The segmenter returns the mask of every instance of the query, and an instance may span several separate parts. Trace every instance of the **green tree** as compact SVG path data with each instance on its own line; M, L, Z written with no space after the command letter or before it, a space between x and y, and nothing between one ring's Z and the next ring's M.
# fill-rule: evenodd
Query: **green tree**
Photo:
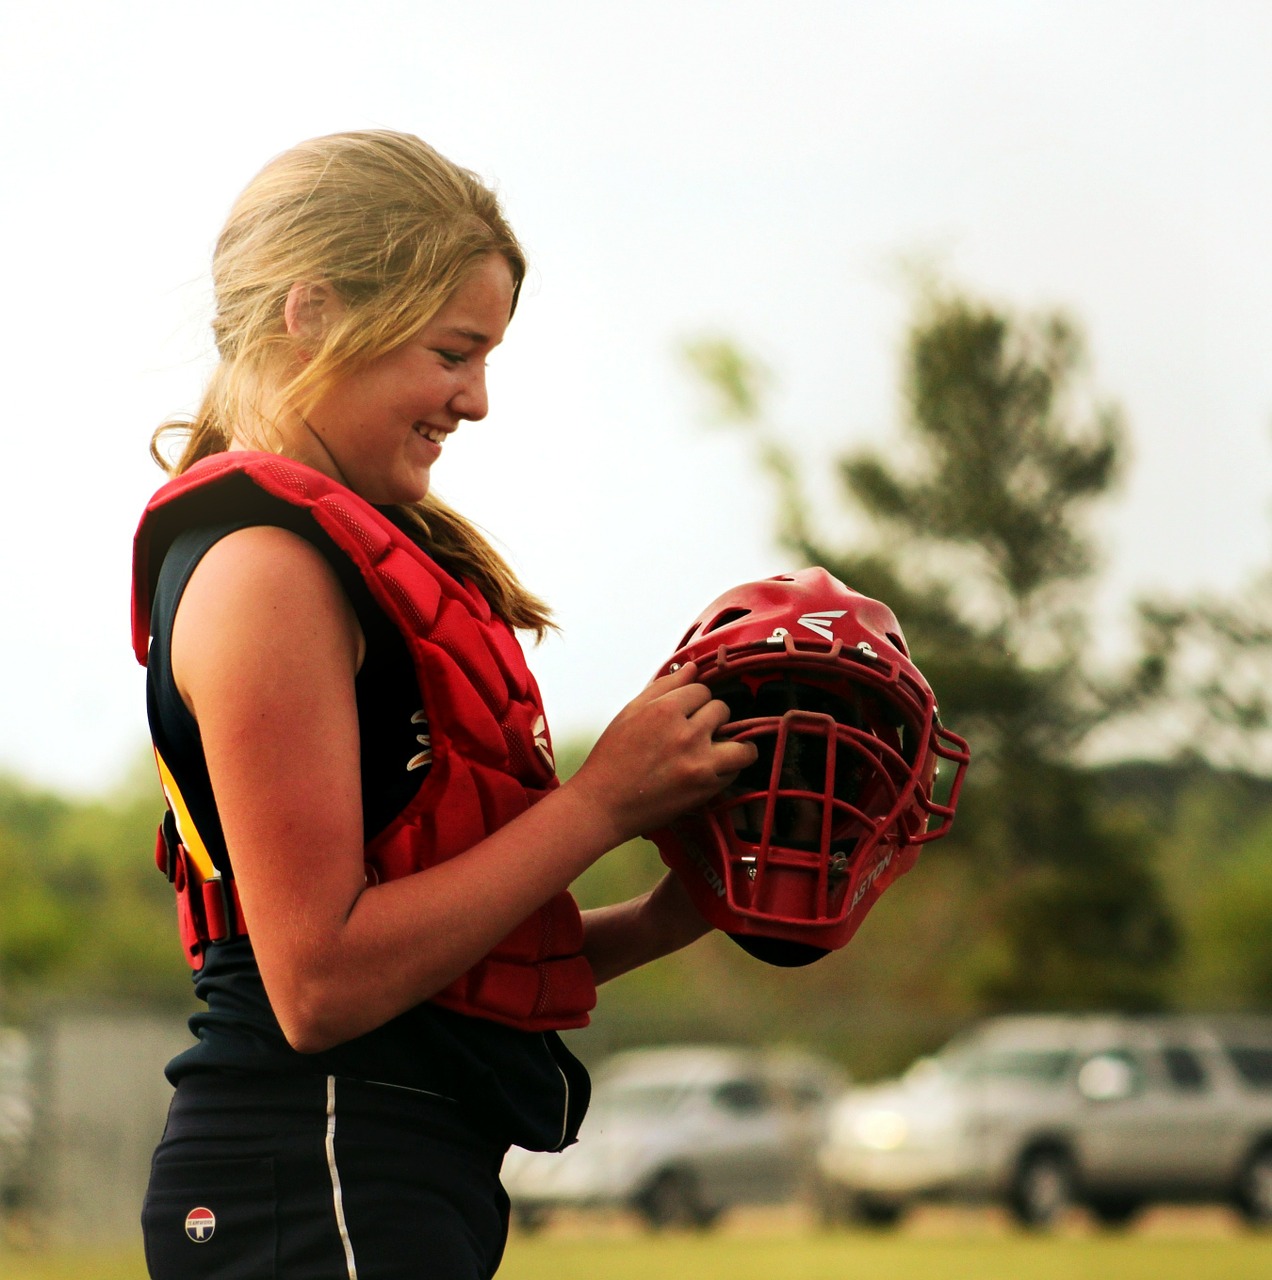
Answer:
M162 798L152 776L130 782L108 797L85 800L58 796L10 778L0 778L0 991L3 1019L22 1018L47 999L82 999L99 1004L186 1003L191 997L190 983L183 973L171 890L157 870L151 855Z
M1139 685L1152 693L1146 728L1177 755L1196 755L1216 765L1265 775L1272 772L1272 585L1272 572L1263 572L1230 599L1209 593L1187 600L1154 599L1140 605L1143 652Z
M1245 773L1217 770L1199 760L1156 769L1174 795L1164 803L1155 799L1151 806L1166 832L1163 872L1178 910L1189 962L1179 968L1178 1003L1192 1009L1272 1010L1272 863L1268 855L1272 842L1272 780ZM1119 790L1126 795L1128 779L1118 779Z
M853 588L888 602L898 614L920 666L940 696L943 717L973 743L973 768L951 844L966 851L963 947L971 947L969 982L981 1007L1151 1006L1164 1001L1178 934L1154 869L1155 845L1145 826L1108 814L1078 754L1095 727L1139 704L1144 682L1099 680L1090 658L1091 581L1098 564L1089 513L1115 486L1125 450L1121 414L1091 393L1081 333L1063 315L1018 316L938 286L923 289L907 338L903 375L905 417L894 447L849 449L835 466L843 499L867 524L867 535L846 546L816 529L798 460L765 417L767 373L728 340L708 339L688 345L688 362L715 394L719 414L751 431L780 498L779 540L807 563L823 565Z

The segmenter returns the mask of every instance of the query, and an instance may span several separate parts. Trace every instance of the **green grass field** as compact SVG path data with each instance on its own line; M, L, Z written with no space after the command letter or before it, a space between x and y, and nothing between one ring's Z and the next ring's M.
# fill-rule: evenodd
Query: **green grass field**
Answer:
M634 1231L594 1229L513 1237L498 1280L656 1280L691 1276L696 1280L954 1280L1267 1280L1272 1276L1272 1237L1221 1229L1204 1220L1193 1230L1188 1223L1166 1229L1144 1229L1113 1236L1078 1230L1053 1237L1034 1237L974 1222L882 1235L858 1232L821 1233L790 1226L731 1228L709 1235L648 1236ZM110 1254L81 1252L60 1254L0 1253L2 1280L144 1280L145 1271L138 1249Z
M500 1280L645 1280L655 1277L693 1277L698 1280L870 1280L988 1280L1218 1280L1266 1280L1272 1273L1272 1244L1253 1240L1200 1241L1196 1240L979 1238L947 1239L881 1238L856 1234L813 1236L801 1234L763 1238L557 1241L525 1242L509 1252Z

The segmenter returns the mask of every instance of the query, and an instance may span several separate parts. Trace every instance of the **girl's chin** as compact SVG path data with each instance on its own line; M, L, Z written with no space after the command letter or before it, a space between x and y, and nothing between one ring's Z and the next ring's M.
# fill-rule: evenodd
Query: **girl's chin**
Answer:
M394 486L392 493L381 505L413 505L422 501L430 490L427 473L418 483Z
M411 505L420 502L428 494L430 476L428 471L404 473L355 486L356 492L367 501L376 506Z

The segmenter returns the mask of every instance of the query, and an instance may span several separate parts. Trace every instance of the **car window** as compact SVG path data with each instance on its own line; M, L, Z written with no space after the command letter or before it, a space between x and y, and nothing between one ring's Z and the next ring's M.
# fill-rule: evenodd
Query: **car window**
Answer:
M795 1081L785 1085L784 1094L789 1104L794 1110L801 1111L821 1106L826 1102L826 1090L813 1081Z
M1168 1079L1173 1087L1182 1091L1203 1091L1207 1088L1208 1082L1204 1066L1196 1053L1190 1049L1182 1046L1165 1046L1162 1051L1162 1057Z
M967 1081L1011 1079L1044 1083L1056 1083L1064 1078L1073 1060L1073 1052L1063 1049L968 1049L955 1054L941 1056L941 1070L956 1079Z
M732 1080L717 1086L713 1092L713 1099L722 1109L738 1114L754 1114L769 1107L769 1094L762 1082L754 1080Z
M598 1087L594 1106L613 1113L658 1115L666 1113L676 1108L686 1094L685 1086L677 1084L661 1085L615 1085Z
M1238 1073L1246 1084L1258 1089L1272 1089L1272 1046L1236 1045L1225 1045L1228 1056Z

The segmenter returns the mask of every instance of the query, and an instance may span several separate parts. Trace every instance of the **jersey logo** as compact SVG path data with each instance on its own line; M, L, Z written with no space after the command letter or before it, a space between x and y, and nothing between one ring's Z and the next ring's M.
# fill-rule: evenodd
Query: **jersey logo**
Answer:
M430 735L426 732L416 734L416 741L423 749L412 757L406 767L407 771L412 771L430 764L432 760L431 741ZM425 711L421 709L412 715L411 720L412 724L427 726L427 717Z
M846 611L840 610L836 611L819 611L803 615L798 619L799 625L806 627L822 638L828 640L833 640L833 635L830 627L833 620L843 617Z
M210 1240L214 1235L216 1224L215 1216L211 1210L205 1207L198 1207L191 1210L185 1218L185 1230L188 1237L193 1243L204 1243Z
M538 715L535 720L532 729L535 745L542 758L549 768L555 772L555 764L548 740L546 721L543 715Z

